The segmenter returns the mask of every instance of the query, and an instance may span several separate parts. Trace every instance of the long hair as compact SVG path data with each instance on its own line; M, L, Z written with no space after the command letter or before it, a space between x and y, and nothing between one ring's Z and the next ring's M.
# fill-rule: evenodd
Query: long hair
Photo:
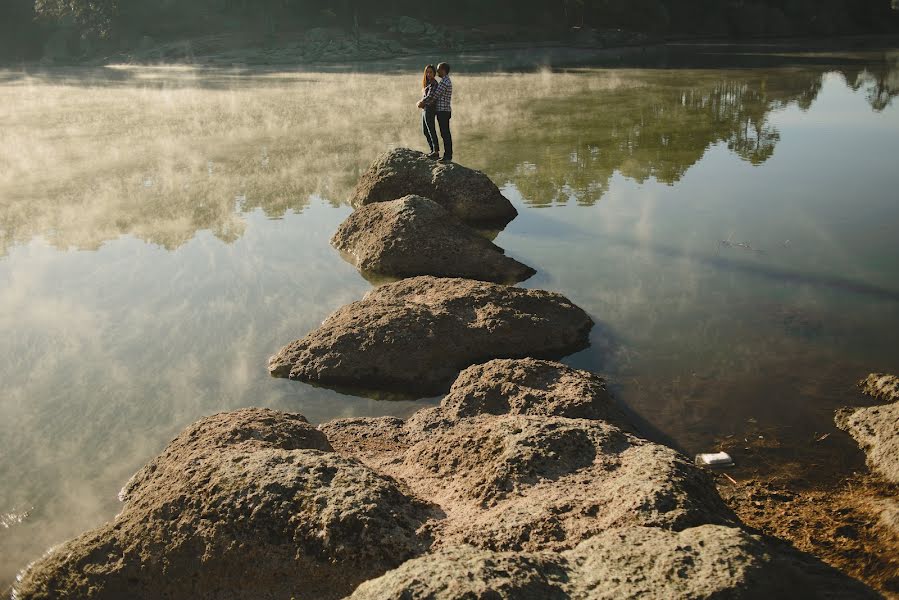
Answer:
M423 89L427 87L428 82L427 73L429 69L433 71L436 77L436 70L434 66L430 64L425 67L423 77L422 83L422 87Z

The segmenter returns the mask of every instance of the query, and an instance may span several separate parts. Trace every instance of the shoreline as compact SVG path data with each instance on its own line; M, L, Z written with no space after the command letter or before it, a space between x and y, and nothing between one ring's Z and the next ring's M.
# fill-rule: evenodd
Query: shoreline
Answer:
M106 67L116 65L144 66L190 66L202 69L225 68L269 69L280 71L286 68L310 72L347 72L358 66L363 71L400 71L419 67L421 62L432 60L435 55L453 61L470 72L493 69L528 72L545 68L608 67L633 68L658 66L668 68L714 68L733 65L735 59L742 57L747 66L830 64L845 64L855 62L853 57L830 54L899 49L899 33L832 37L758 38L739 40L723 38L681 37L627 44L604 46L571 43L563 40L533 43L521 42L505 42L474 44L463 49L457 48L430 49L410 47L386 56L366 56L363 52L322 60L307 60L291 46L247 46L225 50L238 53L234 56L196 52L191 48L196 39L171 42L166 46L179 46L183 55L160 59L125 53L105 57L63 60L34 59L0 64L0 68L7 70L35 70L57 68Z

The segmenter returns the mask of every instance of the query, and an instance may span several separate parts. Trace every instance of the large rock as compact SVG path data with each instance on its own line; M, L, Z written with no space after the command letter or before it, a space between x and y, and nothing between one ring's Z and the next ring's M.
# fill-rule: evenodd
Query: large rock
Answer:
M526 358L522 359L498 359L469 367L460 373L449 392L442 400L439 408L419 411L412 418L423 429L429 429L428 420L455 420L484 414L500 415L504 414L566 417L602 420L628 428L628 420L624 412L609 394L603 378L586 371L573 369L558 362Z
M112 522L60 546L29 568L16 588L17 598L159 599L164 598L251 599L339 598L351 592L360 582L379 575L428 549L428 538L417 530L431 515L430 509L404 495L394 483L357 462L332 452L326 438L300 417L257 408L212 416L188 428L171 443L161 455L136 474L123 491L124 510Z
M487 239L459 221L441 206L430 199L412 195L397 200L376 203L361 207L346 219L331 239L331 244L350 258L354 265L364 272L393 277L408 277L422 275L465 278L503 283L516 283L532 276L535 272L532 268L504 255L504 251Z
M899 377L886 374L872 373L865 379L859 382L859 386L865 394L886 402L894 402L899 401Z
M566 549L606 529L631 525L643 525L678 530L706 523L736 523L736 519L719 497L710 477L673 449L638 438L602 421L543 416L489 415L461 420L445 430L433 430L408 449L402 463L381 465L384 472L404 482L416 495L436 504L447 514L435 534L442 545L463 543L496 550Z
M855 409L846 408L838 411L835 420L838 427L846 431L855 439L866 454L869 467L891 483L899 484L899 401L891 404Z
M347 305L333 314L315 331L285 347L268 361L271 375L326 385L368 390L394 390L407 393L436 394L446 389L459 371L472 364L495 358L557 358L586 347L593 322L587 314L561 295L540 290L528 290L469 280L416 277L375 288L360 301Z
M546 552L524 553L493 552L466 546L451 547L411 561L377 579L362 584L350 598L356 600L455 600L459 598L509 600L689 599L736 598L763 600L805 598L877 598L876 594L814 559L784 548L774 547L761 538L735 528L707 525L676 533L653 528L634 527L607 531L585 541L575 548L559 554Z
M362 176L353 193L351 200L353 207L358 207L377 202L391 201L412 194L432 199L464 222L471 224L502 226L516 217L517 212L492 181L483 173L454 163L446 164L429 159L423 153L405 148L399 148L386 153L379 157Z
M643 524L668 529L681 529L707 523L735 523L735 516L724 506L709 476L673 449L641 439L600 418L626 423L605 389L602 378L552 362L524 359L493 361L465 369L439 407L421 410L406 422L392 418L339 420L320 426L337 451L357 459L406 485L415 495L440 507L446 517L431 526L438 545L465 543L493 550L567 549L608 528Z

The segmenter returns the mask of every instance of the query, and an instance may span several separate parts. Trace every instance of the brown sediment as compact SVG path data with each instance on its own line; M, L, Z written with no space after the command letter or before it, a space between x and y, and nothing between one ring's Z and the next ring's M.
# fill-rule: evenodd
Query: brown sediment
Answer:
M834 485L808 486L807 482L783 476L737 480L735 485L721 474L718 483L718 490L724 500L746 525L763 533L787 541L800 550L812 554L831 566L864 582L890 598L899 598L899 503L896 499L899 486L890 485L869 474L855 474Z

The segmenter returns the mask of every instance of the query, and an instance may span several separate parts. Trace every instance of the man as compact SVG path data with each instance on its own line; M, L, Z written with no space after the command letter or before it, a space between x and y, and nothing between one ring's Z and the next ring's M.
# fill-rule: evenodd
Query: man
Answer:
M440 133L444 148L444 155L440 162L447 163L452 162L453 152L452 136L450 129L450 122L452 115L451 103L452 97L452 82L450 76L450 65L442 61L437 67L437 74L441 81L431 94L420 102L418 106L422 108L434 104L436 108L436 115Z

